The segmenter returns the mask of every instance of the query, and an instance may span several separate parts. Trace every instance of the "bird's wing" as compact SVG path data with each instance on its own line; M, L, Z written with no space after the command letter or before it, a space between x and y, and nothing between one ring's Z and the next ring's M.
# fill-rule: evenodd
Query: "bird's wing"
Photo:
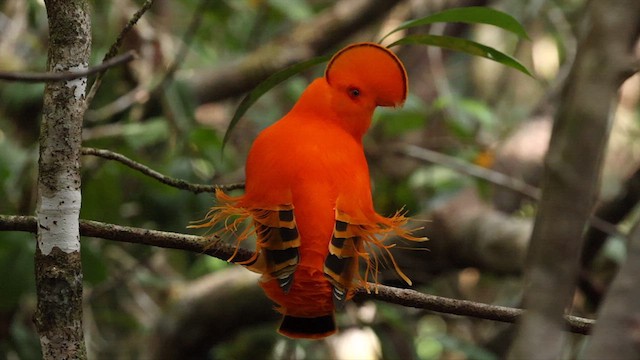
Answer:
M349 293L354 287L354 278L359 280L362 286L368 290L368 280L377 284L377 277L380 263L392 265L396 272L407 284L411 285L411 280L402 272L390 251L397 244L386 242L387 237L392 234L401 239L412 241L425 241L427 238L419 238L411 235L412 230L403 228L409 219L399 212L390 217L384 217L374 212L371 217L353 216L337 208L335 226L324 268L325 275L332 284L335 308L340 308L351 294ZM358 268L359 259L362 259L366 267L363 275L359 273Z
M257 256L249 262L241 263L251 270L264 274L276 279L285 294L289 291L293 283L294 272L299 262L300 237L295 220L292 204L283 204L272 210L259 209L253 211L253 221L257 238Z
M325 275L331 283L333 287L333 296L335 308L339 309L343 307L352 284L354 274L357 270L358 256L359 249L362 248L358 225L351 224L345 218L341 218L340 213L336 212L337 214L332 238L329 244L329 252L325 261L324 268Z
M216 195L219 205L212 208L202 224L190 226L195 228L206 227L212 228L219 227L210 237L220 239L222 233L230 233L235 237L236 245L236 251L227 261L242 265L252 271L265 275L264 280L276 279L285 293L289 291L293 282L293 275L299 261L300 238L294 215L293 205L287 204L259 208L247 205L245 196L236 197L227 195L222 190L217 190ZM250 259L239 261L235 260L241 242L253 236L257 237L256 252ZM240 226L247 220L251 220L253 226L244 227Z

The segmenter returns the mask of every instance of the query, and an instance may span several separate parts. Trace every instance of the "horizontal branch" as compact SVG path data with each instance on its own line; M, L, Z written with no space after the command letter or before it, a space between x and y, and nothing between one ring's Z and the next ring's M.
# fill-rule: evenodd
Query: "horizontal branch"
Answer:
M523 309L500 306L444 297L421 293L415 290L398 288L382 285L377 285L377 292L375 284L368 284L373 290L369 292L363 288L358 288L356 296L382 301L403 306L424 309L437 312L471 317L509 323L515 323L525 312ZM569 315L565 317L566 325L568 330L574 333L583 334L589 334L596 321L594 320Z
M214 239L200 236L130 227L88 220L80 220L80 236L94 237L121 242L154 246L163 248L183 250L209 255L224 260L231 258L236 251L234 247ZM17 231L35 233L37 225L35 216L28 216L0 215L0 231ZM247 260L252 256L252 252L244 249L238 249L235 260L240 261Z
M236 251L235 247L221 242L198 236L176 233L122 226L87 220L80 220L80 235L106 239L115 241L148 245L165 248L184 250L208 255L225 260L231 258ZM396 288L377 284L377 291L368 292L362 288L357 289L356 296L360 298L368 298L409 307L419 308L437 312L466 316L490 320L513 323L523 314L523 310L519 309L492 305L425 294L413 290ZM35 216L22 216L0 215L0 231L18 231L35 233L37 226ZM570 316L566 316L567 327L569 331L581 334L588 334L595 322L594 320ZM251 251L244 249L238 249L234 261L241 261L249 259L252 255ZM376 289L376 285L370 284L370 288Z
M81 71L49 72L40 73L22 72L10 72L0 71L0 80L33 83L47 82L62 81L66 81L89 76L103 71L109 68L117 66L131 61L137 58L137 56L133 50L118 56L117 56L105 61L100 64Z
M189 191L194 193L213 192L217 189L228 191L245 188L243 183L239 183L227 185L213 185L193 184L181 179L175 179L162 174L121 154L109 150L83 147L81 151L83 155L91 155L111 160L117 161L125 165L165 184L176 188Z

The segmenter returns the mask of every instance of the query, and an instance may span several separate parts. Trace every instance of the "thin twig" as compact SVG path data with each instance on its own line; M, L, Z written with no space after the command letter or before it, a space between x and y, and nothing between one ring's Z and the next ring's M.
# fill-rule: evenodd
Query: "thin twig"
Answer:
M91 155L111 160L117 161L125 165L165 184L176 188L189 191L195 193L200 193L207 192L211 193L218 189L229 191L243 188L244 184L240 183L225 185L213 185L193 184L181 179L175 179L164 175L121 154L110 151L109 150L83 147L80 152L84 155Z
M94 74L103 72L108 69L131 61L137 58L137 56L133 50L126 53L110 59L100 64L85 70L77 71L53 72L34 73L28 72L8 72L0 71L0 80L31 83L66 81L89 76Z
M170 99L171 95L166 92L169 85L174 79L175 74L186 58L190 45L201 23L206 8L209 3L209 0L200 0L195 9L190 22L184 34L179 48L174 59L164 73L160 82L149 91L152 98L158 98L166 119L172 129L172 133L174 137L181 137L184 131L180 124L185 122L180 118L184 117L183 112L178 112Z
M515 191L535 200L540 199L540 190L518 179L506 175L493 170L481 167L438 152L412 145L404 145L398 151L398 153L420 160L441 165L460 173L466 175L482 179L505 188Z
M413 145L404 145L397 150L398 154L414 158L420 160L444 166L464 175L475 177L514 191L526 196L531 199L538 201L541 193L540 189L516 178L511 177L502 173L460 160L451 156ZM615 225L591 214L590 219L590 226L612 236L617 236L624 239L628 238L627 234L622 233Z
M115 115L120 113L131 107L137 103L143 103L149 99L149 92L140 85L108 104L98 109L87 109L85 113L85 119L89 122L96 123L104 120L109 119Z
M181 44L173 61L166 71L162 79L156 88L150 92L154 93L162 89L172 80L175 73L186 57L189 47L202 21L205 9L209 2L208 0L200 0L200 1L195 10L191 20L183 36Z
M114 57L118 52L124 38L146 11L150 8L154 1L155 0L146 0L142 6L132 17L122 30L115 41L111 46L109 50L103 59L103 63ZM85 109L89 107L102 82L103 77L105 72L103 71L98 74L87 95L85 102Z
M437 312L466 316L490 320L513 323L525 312L521 309L512 308L425 294L409 289L403 289L381 285L369 284L369 288L375 290L369 292L361 287L356 290L356 297L377 300L409 307L419 308ZM227 261L236 251L235 247L219 241L212 241L205 237L122 226L94 221L80 220L80 235L101 238L115 241L148 245L166 248L184 250L209 255ZM18 231L35 233L37 224L34 216L22 216L0 215L0 231ZM567 329L572 332L582 334L588 334L595 322L595 320L566 315ZM233 261L241 261L250 259L253 253L244 249L239 249Z

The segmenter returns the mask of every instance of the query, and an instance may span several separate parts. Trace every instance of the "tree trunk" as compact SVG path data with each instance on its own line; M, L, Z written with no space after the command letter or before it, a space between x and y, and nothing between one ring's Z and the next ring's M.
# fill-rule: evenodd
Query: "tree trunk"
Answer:
M38 302L34 321L39 334L44 359L86 359L82 322L82 273L80 255L79 217L81 202L79 155L81 143L81 134L87 78L73 80L48 83L45 87L43 117L41 124L37 214L38 226L35 271ZM45 0L49 24L50 42L48 56L48 70L52 72L83 70L87 68L91 45L90 18L88 3L84 0Z
M610 129L610 123L615 97L624 79L632 74L632 46L638 35L638 16L640 4L637 0L624 0L610 1L594 0L589 3L576 59L559 100L560 104L555 119L548 153L546 157L542 193L531 238L525 275L526 287L524 297L524 306L527 310L519 326L519 333L509 355L509 359L556 359L561 357L564 341L564 326L563 315L566 308L570 306L575 287L584 230L591 214L598 191L602 160Z

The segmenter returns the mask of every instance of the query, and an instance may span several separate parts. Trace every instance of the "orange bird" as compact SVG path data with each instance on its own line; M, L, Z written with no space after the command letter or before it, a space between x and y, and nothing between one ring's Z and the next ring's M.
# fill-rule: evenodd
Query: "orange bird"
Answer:
M369 127L374 110L379 106L401 106L406 99L408 84L406 72L402 63L390 50L375 43L355 43L337 52L330 61L322 78L314 79L289 113L259 134L249 153L246 165L246 183L244 196L231 197L218 190L216 195L220 205L212 209L204 223L197 227L211 227L222 223L222 231L234 231L238 244L250 236L256 236L256 253L250 260L240 263L263 275L260 284L268 297L278 304L278 309L284 316L278 332L292 338L322 338L337 332L333 314L351 296L358 281L366 287L370 272L376 281L378 262L376 247L390 258L398 274L410 285L410 280L399 270L388 249L394 245L386 245L381 242L391 232L409 240L420 241L400 227L409 220L400 213L384 218L373 209L369 172L362 145L362 138ZM237 233L238 226L248 218L253 225ZM367 265L365 275L360 275L358 268L359 258Z

